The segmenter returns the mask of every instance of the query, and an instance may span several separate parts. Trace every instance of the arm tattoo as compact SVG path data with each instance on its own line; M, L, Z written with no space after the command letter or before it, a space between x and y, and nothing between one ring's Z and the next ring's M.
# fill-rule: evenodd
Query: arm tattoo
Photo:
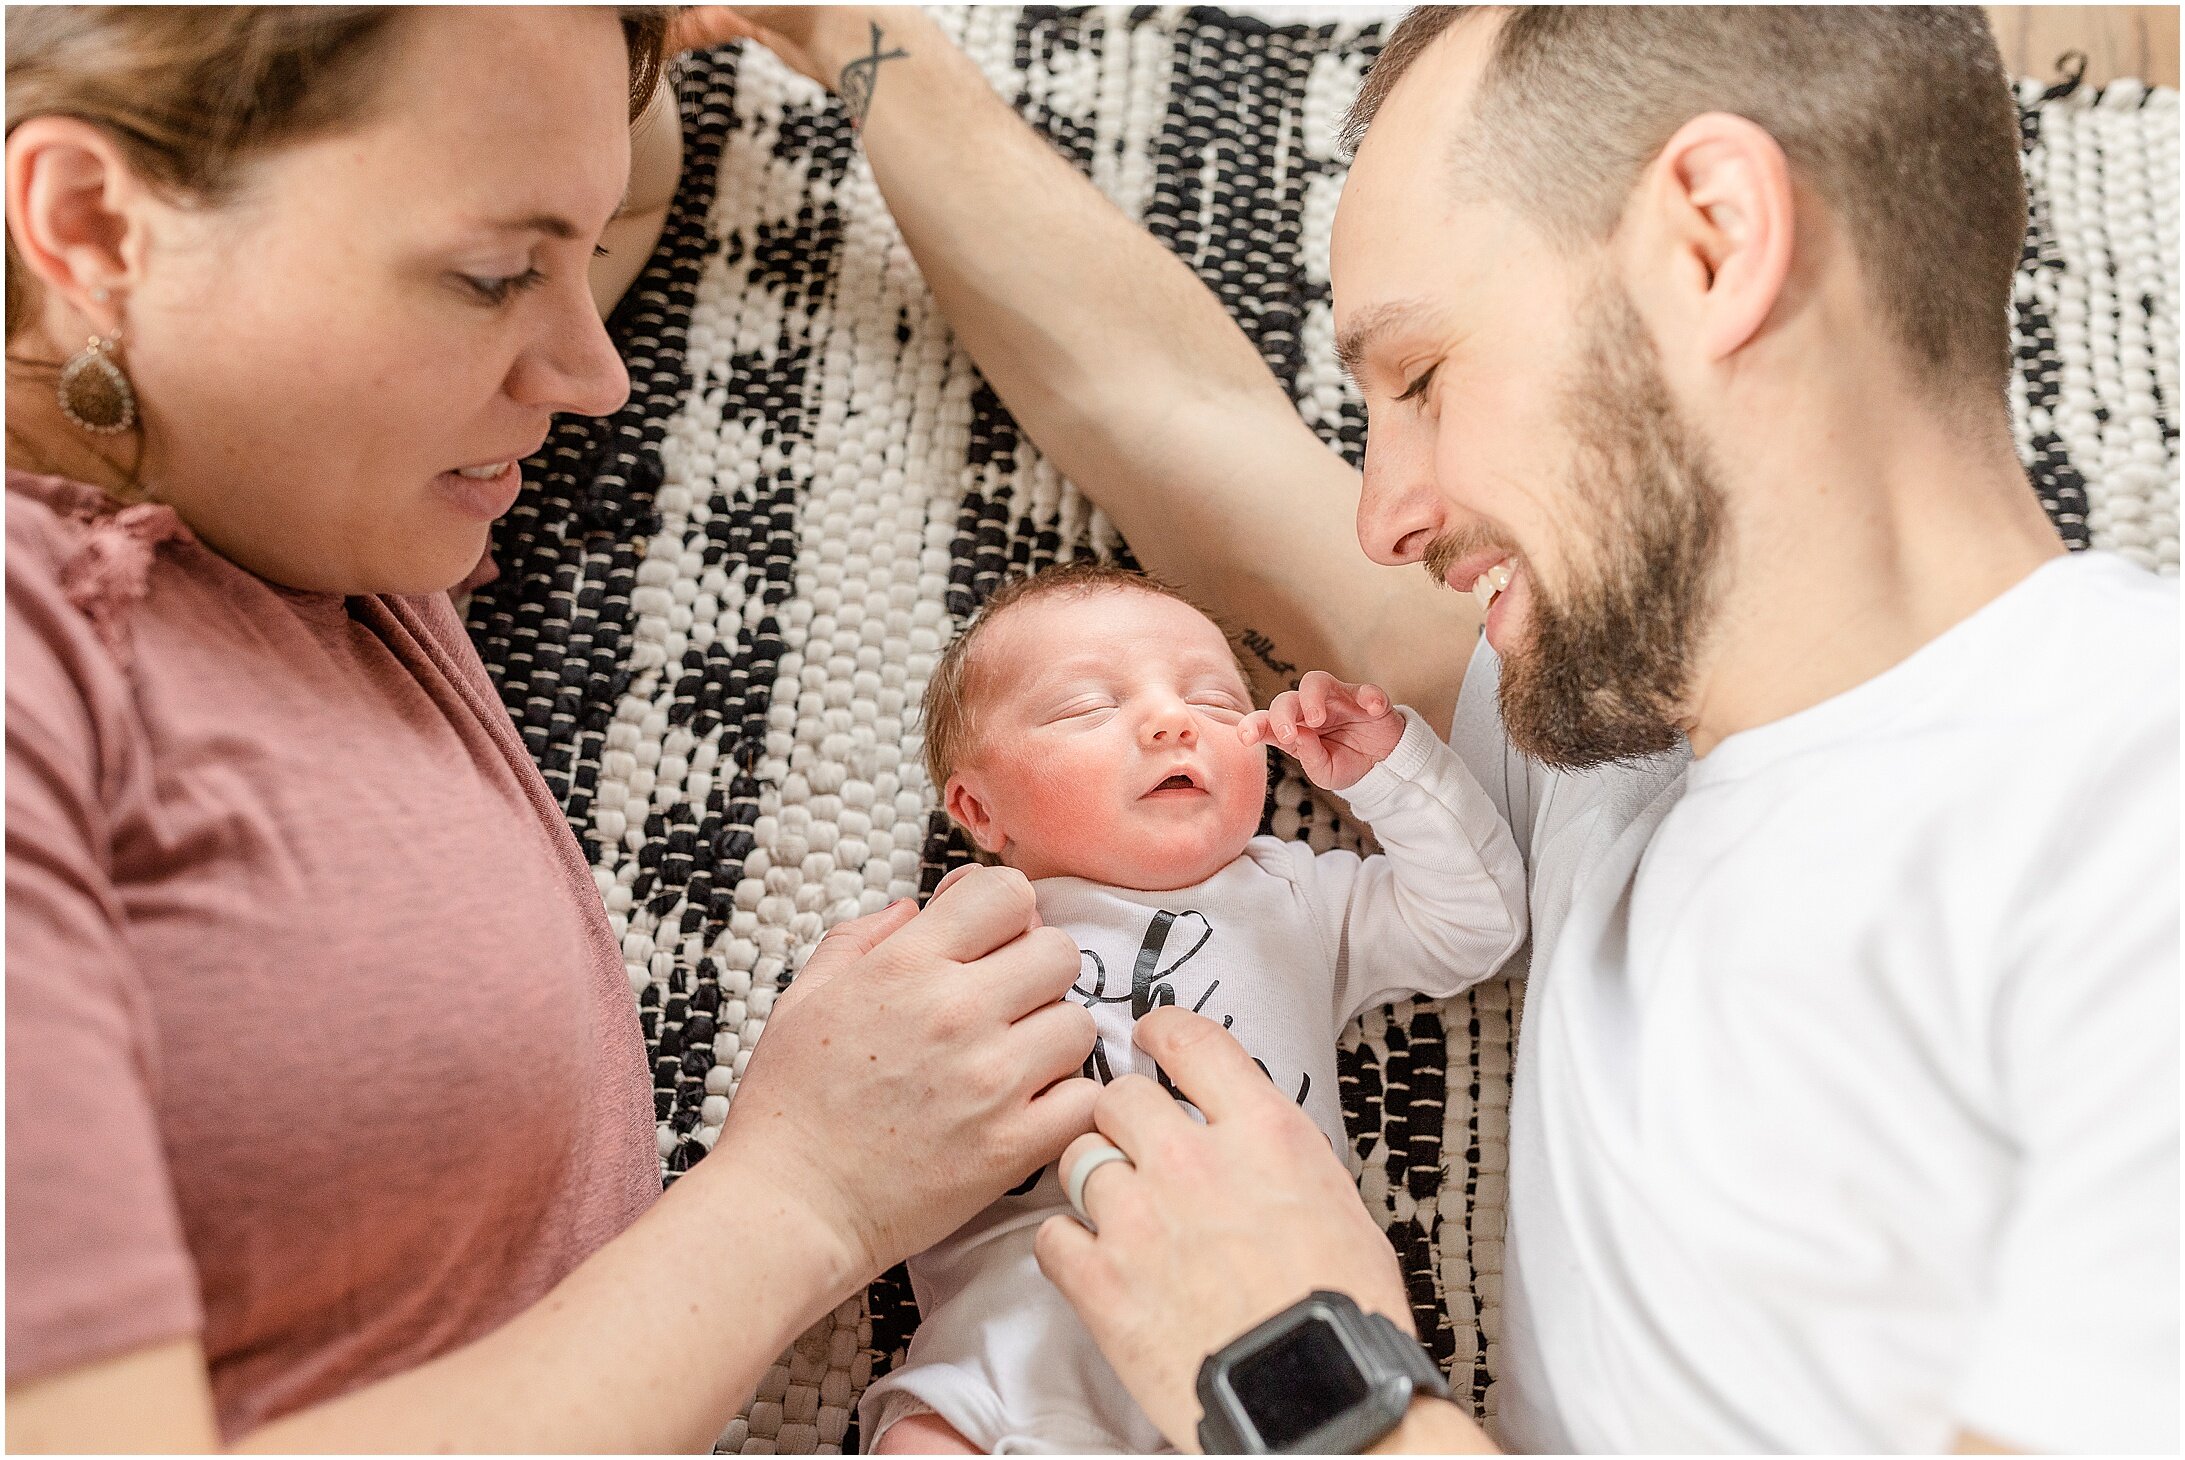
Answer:
M1271 672L1295 688L1297 681L1297 666L1278 657L1272 640L1256 630L1249 630L1241 636L1241 644Z
M842 71L838 90L848 110L853 126L861 127L870 110L880 65L889 60L907 58L908 52L900 47L882 52L883 33L878 23L870 23L871 51L866 55L850 62Z

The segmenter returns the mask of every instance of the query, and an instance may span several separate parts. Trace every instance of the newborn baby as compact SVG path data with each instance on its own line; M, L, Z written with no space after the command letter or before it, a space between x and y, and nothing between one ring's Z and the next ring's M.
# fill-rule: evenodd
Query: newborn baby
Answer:
M1224 1023L1341 1152L1346 1147L1336 1080L1338 1035L1364 1009L1415 993L1443 997L1495 972L1524 937L1524 871L1510 833L1458 759L1418 718L1369 685L1354 688L1317 673L1258 713L1224 632L1182 596L1138 573L1076 564L1004 586L937 664L925 697L927 766L950 814L984 853L1032 879L1041 920L1076 937L1083 969L1071 996L1091 1009L1100 1034L1085 1073L1104 1082L1129 1072L1162 1075L1132 1042L1133 1021L1157 1005L1180 1004ZM1039 1173L908 1266L922 1321L903 1364L865 1391L860 1428L874 1453L1160 1451L1164 1438L1137 1407L1033 1255L1037 1226L1067 1204L1052 1168ZM1385 849L1369 858L1256 835L1268 789L1267 740L1292 753L1315 784L1339 794Z

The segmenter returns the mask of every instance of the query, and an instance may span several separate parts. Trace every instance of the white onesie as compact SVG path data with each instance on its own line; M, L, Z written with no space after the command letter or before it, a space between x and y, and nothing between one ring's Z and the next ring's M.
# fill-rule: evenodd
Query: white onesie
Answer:
M1338 1037L1360 1011L1410 994L1444 997L1496 972L1524 940L1524 870L1510 832L1461 760L1407 708L1397 748L1342 795L1354 817L1370 825L1385 853L1367 858L1262 836L1208 881L1171 892L1139 892L1062 876L1034 883L1042 921L1073 933L1081 949L1081 976L1071 996L1092 1009L1100 1036L1087 1071L1103 1082L1129 1072L1161 1074L1130 1037L1137 1015L1171 1002L1223 1021L1281 1089L1292 1094L1340 1153L1346 1146L1336 1078ZM1131 1399L1066 1301L1038 1269L1032 1246L1040 1222L1068 1208L1051 1167L908 1264L922 1319L903 1365L869 1386L859 1406L865 1445L906 1415L933 1411L988 1453L1157 1452L1165 1440Z

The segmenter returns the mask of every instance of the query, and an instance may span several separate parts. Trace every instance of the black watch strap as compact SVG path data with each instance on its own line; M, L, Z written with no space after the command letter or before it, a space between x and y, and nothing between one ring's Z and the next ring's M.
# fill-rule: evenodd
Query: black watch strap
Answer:
M1408 1375L1411 1380L1414 1397L1421 1394L1445 1400L1451 1398L1451 1389L1446 1377L1417 1340L1382 1314L1363 1314L1365 1328L1384 1348L1385 1355L1391 1366Z
M1200 1452L1209 1455L1231 1455L1247 1453L1242 1437L1224 1409L1202 1403L1202 1412L1196 1431ZM1205 1363L1212 1363L1211 1357L1202 1363L1202 1373Z

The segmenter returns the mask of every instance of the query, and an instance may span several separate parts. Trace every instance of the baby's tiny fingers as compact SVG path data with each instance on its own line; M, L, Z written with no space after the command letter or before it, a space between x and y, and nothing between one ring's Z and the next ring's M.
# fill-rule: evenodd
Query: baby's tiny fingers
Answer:
M1371 717L1379 717L1389 712L1391 706L1387 693L1375 685L1367 684L1359 687L1355 696L1359 709L1365 714Z
M1303 723L1318 728L1326 722L1331 690L1339 692L1343 689L1342 682L1323 671L1314 670L1305 674L1297 692L1303 712Z

